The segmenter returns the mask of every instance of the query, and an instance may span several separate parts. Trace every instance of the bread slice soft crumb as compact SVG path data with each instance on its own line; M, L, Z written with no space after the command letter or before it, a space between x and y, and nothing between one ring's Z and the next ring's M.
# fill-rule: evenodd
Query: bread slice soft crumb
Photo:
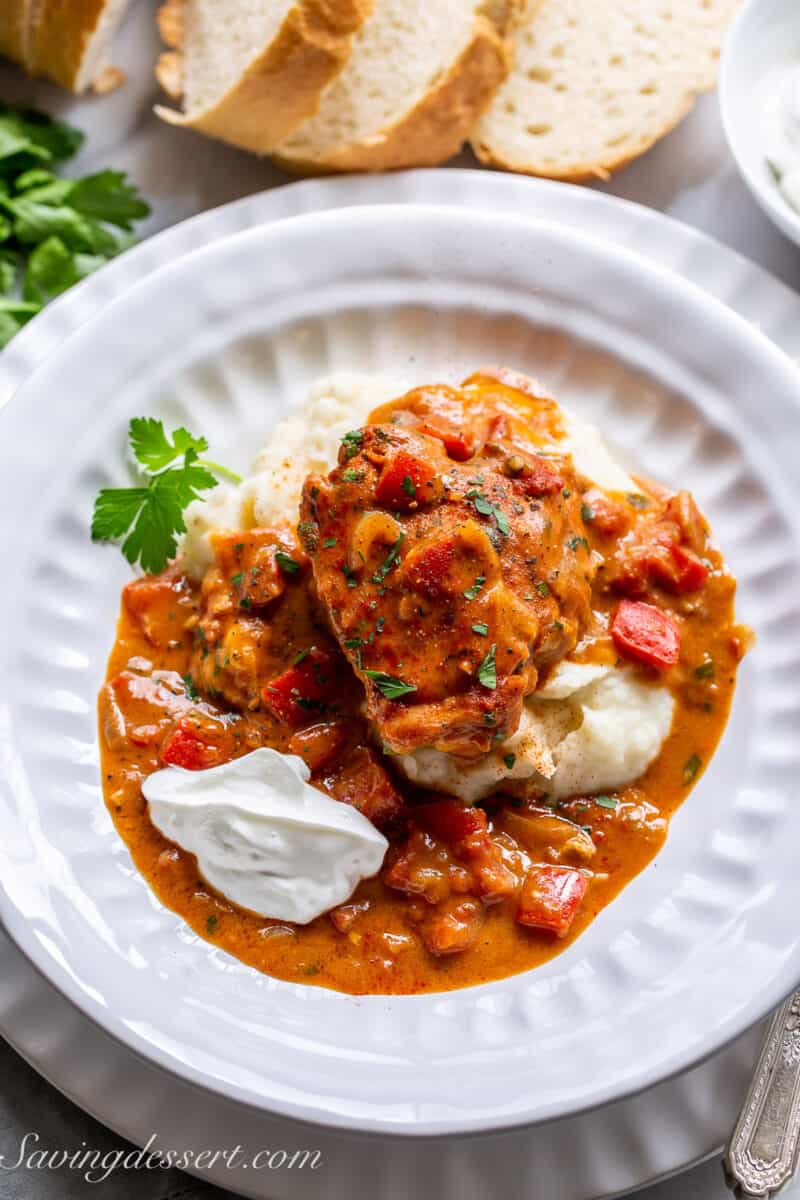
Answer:
M225 0L170 0L161 11L158 25L169 48L182 54L182 65L172 58L162 59L155 73L171 95L181 86L184 112L158 107L155 111L167 122L188 127L257 153L267 153L315 111L322 92L342 68L350 52L351 38L372 8L372 0Z
M598 4L596 0L543 0L516 34L515 68L472 134L472 144L481 161L513 171L573 181L605 177L639 155L670 130L688 112L697 94L715 85L722 38L739 5L739 0L617 0L612 4Z
M458 151L510 68L505 33L520 4L499 0L376 0L374 10L354 39L352 53L345 68L324 94L318 112L277 148L276 158L289 169L301 172L376 170L438 164Z

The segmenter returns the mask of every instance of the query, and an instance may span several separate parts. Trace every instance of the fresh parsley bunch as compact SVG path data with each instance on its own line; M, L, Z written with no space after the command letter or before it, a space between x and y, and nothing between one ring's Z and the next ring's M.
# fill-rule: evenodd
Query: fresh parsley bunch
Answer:
M180 426L168 437L161 421L151 418L133 418L129 427L129 441L133 456L141 468L142 482L132 488L102 488L95 502L91 531L92 540L104 542L122 541L122 551L132 565L139 562L147 573L156 574L164 570L177 551L177 536L186 530L183 512L191 501L200 498L200 493L218 486L217 474L237 483L241 481L239 476L218 464L198 457L208 449L206 438L196 437Z
M46 304L132 244L132 223L147 216L150 210L123 173L107 170L75 180L57 177L53 167L73 156L84 143L81 131L36 111L19 111L0 104L0 349Z

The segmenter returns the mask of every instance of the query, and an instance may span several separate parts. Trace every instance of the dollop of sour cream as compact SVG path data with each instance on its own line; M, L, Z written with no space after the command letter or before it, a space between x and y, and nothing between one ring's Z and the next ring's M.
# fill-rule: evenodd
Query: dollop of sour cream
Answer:
M766 159L776 177L779 189L787 201L796 211L800 212L800 64L790 70L771 91L764 112L764 142Z
M347 900L361 880L375 875L381 866L389 843L367 818L347 804L334 800L308 783L309 771L301 759L263 747L217 767L195 772L172 766L148 776L141 789L148 802L151 820L165 837L196 856L200 872L210 885L231 901L262 916L305 924Z

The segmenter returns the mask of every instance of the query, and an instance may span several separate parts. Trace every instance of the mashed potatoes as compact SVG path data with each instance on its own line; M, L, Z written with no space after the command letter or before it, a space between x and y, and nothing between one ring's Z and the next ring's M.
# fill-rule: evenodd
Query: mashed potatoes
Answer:
M295 523L304 479L310 472L327 473L336 463L341 440L345 433L363 424L371 410L402 392L402 386L378 377L353 374L339 374L314 385L305 406L276 425L268 441L254 461L251 474L239 486L219 485L206 499L192 504L186 514L187 529L183 549L186 571L194 578L200 580L213 559L208 536L217 528L242 529L285 523Z
M566 662L560 665L543 688L527 701L518 731L492 753L470 766L436 750L424 749L395 761L416 784L475 802L495 790L506 780L529 780L554 797L611 790L639 778L655 758L671 727L674 703L668 690L643 679L635 667ZM313 386L306 406L278 424L253 465L252 474L238 486L223 485L189 508L183 551L187 573L200 580L213 558L208 536L216 529L240 529L295 522L304 478L311 472L325 473L335 465L343 434L363 424L372 409L402 392L402 387L387 379L341 373ZM613 460L596 430L565 410L566 436L558 449L571 454L578 471L606 491L628 492L637 490L629 475Z
M545 686L526 702L518 732L484 758L471 765L434 749L424 749L396 760L408 778L419 785L450 794L472 803L496 791L506 780L525 780L554 797L610 791L640 777L656 756L671 727L675 702L667 689L642 680L634 668L599 664L580 664L567 661L559 665Z

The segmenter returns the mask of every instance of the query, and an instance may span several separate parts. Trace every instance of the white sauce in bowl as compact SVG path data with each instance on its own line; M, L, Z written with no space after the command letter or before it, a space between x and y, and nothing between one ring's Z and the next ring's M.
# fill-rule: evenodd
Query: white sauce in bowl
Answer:
M800 214L800 63L780 79L771 91L764 110L764 142L766 159L776 178L779 190L789 204Z

